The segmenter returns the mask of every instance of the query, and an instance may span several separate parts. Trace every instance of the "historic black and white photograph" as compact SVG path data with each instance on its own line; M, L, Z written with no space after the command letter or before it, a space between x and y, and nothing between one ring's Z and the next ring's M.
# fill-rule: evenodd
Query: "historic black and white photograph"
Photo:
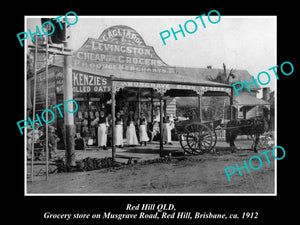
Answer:
M277 43L276 16L224 16L215 9L198 15L172 16L82 16L70 11L64 15L24 16L25 31L17 35L19 43L25 50L25 108L24 117L17 122L19 134L25 136L24 163L25 195L276 195L277 171L276 165L285 155L284 147L276 146L276 83L278 79L277 70L287 75L295 69L290 61L277 62Z

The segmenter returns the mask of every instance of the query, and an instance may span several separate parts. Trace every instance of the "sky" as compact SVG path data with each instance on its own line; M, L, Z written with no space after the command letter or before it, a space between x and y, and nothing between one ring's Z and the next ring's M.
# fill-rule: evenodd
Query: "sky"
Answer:
M111 26L118 25L126 25L136 30L142 37L147 46L153 46L158 56L166 63L171 66L207 68L205 67L210 64L213 68L222 68L222 64L225 63L227 69L238 69L247 70L252 76L256 77L259 72L266 71L277 64L276 59L276 39L277 35L276 24L277 20L276 16L222 16L219 22L214 24L209 22L206 16L203 18L206 28L204 28L200 20L195 18L205 12L198 15L176 16L105 16L101 17L91 16L82 16L78 15L78 22L70 27L71 37L70 42L70 46L74 51L81 47L88 38L98 38L105 29ZM171 31L171 26L175 31L179 29L179 23L183 27L186 20L192 20L196 22L197 26L197 31L191 34L186 33L184 38L181 33L177 33L177 40L172 36L165 40L167 45L164 45L160 36L160 32L167 30ZM32 16L28 16L25 20L28 29L35 31L35 25L41 26L40 18ZM275 89L276 78L270 71L271 81L268 85L261 87L271 87L271 91ZM211 16L211 21L216 21L218 16ZM190 21L188 29L193 30L193 25ZM30 40L26 44L32 44ZM60 15L53 15L54 18ZM264 82L265 78L260 80Z

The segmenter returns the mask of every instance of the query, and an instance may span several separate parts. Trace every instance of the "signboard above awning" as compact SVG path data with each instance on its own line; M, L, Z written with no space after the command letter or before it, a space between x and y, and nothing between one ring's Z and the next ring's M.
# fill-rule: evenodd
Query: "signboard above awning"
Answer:
M113 81L113 91L117 91L123 88L129 87L142 88L151 88L155 90L160 94L164 94L169 90L173 89L178 90L191 90L195 91L198 95L202 95L206 92L208 91L223 92L229 94L227 95L231 95L231 88L227 87L221 87L201 86L185 84L165 83L152 82L148 82L134 81L135 82L127 81Z
M97 75L81 71L76 70L72 69L72 75L73 93L89 93L93 92L97 93L102 92L107 92L111 91L111 78L106 76ZM64 76L62 72L56 74L56 93L63 93L63 76Z
M96 79L91 77L99 75L110 79L109 75L113 75L113 91L116 92L121 89L127 87L146 88L150 88L155 90L161 94L165 94L169 90L191 90L200 95L210 92L218 92L224 94L231 95L232 90L232 86L205 80L199 75L192 77L187 74L178 73L175 67L169 66L159 58L152 46L147 46L141 36L133 29L127 26L117 25L105 29L98 39L92 38L88 38L81 48L73 52L72 59L73 72L73 77L74 81L73 86L74 92L84 93L93 91L97 92L102 91L109 91L110 86L105 86L99 89L97 85L93 86L84 84L79 85L81 77L84 79ZM91 73L89 78L87 78L87 73ZM84 73L78 71L87 71Z
M111 89L111 81L110 77L105 76L101 76L88 73L75 70L72 71L73 81L73 93L80 93L99 92L109 92Z
M133 29L129 27L120 25L105 29L98 39L90 38L84 43L82 47L73 53L72 63L74 68L82 70L86 70L96 72L100 72L104 69L129 71L134 72L145 72L165 74L171 74L176 72L174 67L169 66L158 57L152 46L147 46L141 36Z

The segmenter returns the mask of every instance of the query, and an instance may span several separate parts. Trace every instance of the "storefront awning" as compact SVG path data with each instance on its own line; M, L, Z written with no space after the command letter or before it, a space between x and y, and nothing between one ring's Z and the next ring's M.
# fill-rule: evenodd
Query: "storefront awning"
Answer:
M153 80L133 79L134 80L116 78L116 79L113 83L114 88L117 92L120 88L130 87L143 88L151 88L155 90L161 94L165 94L168 90L174 89L181 90L191 90L196 92L197 94L202 95L206 92L208 91L217 92L223 92L229 94L227 95L231 95L231 87L229 86L221 86L217 84L219 83L214 84L214 82L197 82L191 83L193 82L189 82L177 81L174 77L164 81Z
M185 75L179 74L159 74L148 72L142 72L138 73L126 71L116 70L106 70L102 69L100 77L106 76L109 80L111 75L113 75L113 81L114 91L118 91L120 89L128 87L143 88L151 88L157 91L162 94L169 90L173 89L182 90L190 90L194 91L198 94L203 95L206 91L219 92L223 92L231 95L232 86L230 85L215 82L201 79L189 79L189 77ZM74 71L80 71L81 74L87 74L97 76L97 72L93 71L88 72L81 69L77 69Z

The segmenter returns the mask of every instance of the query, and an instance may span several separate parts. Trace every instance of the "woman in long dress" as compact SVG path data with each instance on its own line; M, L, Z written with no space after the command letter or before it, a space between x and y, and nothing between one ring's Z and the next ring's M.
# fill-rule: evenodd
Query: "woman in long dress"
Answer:
M130 111L128 116L127 125L126 135L127 143L128 146L133 146L138 145L138 140L136 134L135 124L134 115L133 111Z
M141 117L139 121L139 131L140 145L142 146L143 142L145 147L146 146L146 142L150 141L149 140L149 138L147 132L147 123L146 118L145 118L143 113L141 113Z
M172 145L171 140L171 127L169 117L168 115L166 118L164 116L163 121L163 140L165 143L165 144L169 143L167 144Z
M103 150L107 150L106 145L107 147L107 125L108 127L107 118L105 116L104 111L100 111L100 114L98 124L99 122L98 129L98 144L99 150L102 146Z
M123 148L123 120L121 116L120 112L117 112L116 116L115 137L115 145L121 148Z

